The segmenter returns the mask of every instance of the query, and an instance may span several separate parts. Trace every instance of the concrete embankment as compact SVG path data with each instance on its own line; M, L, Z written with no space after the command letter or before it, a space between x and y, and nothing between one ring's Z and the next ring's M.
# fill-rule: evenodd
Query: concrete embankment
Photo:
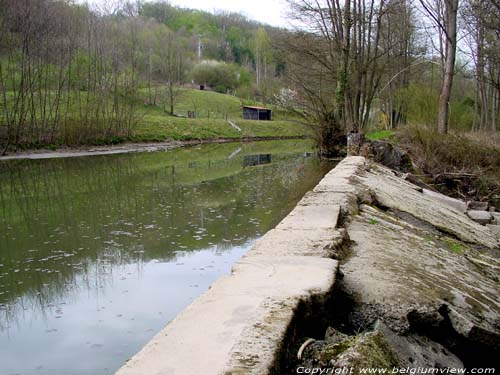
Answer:
M338 263L329 257L329 249L335 242L342 242L344 232L336 230L340 214L340 203L328 203L328 195L319 192L308 195L277 227L266 234L233 268L231 275L221 278L204 294L197 299L159 333L119 371L116 375L191 374L266 374L270 369L280 367L276 360L283 349L282 345L301 306L316 306L302 313L313 319L320 311L335 282ZM355 166L344 163L342 167L354 170Z
M253 374L257 375L290 373L298 365L306 367L359 366L362 352L370 365L407 364L436 364L438 360L445 364L460 365L468 359L460 354L474 348L494 352L498 347L500 312L498 274L498 240L488 228L475 222L437 196L424 195L419 188L398 177L390 170L358 156L345 159L318 184L277 227L266 234L233 268L231 275L221 278L204 294L197 299L119 370L116 375ZM296 362L296 350L310 336L318 340L302 350L305 363ZM439 339L442 330L462 346L455 347ZM362 345L373 347L374 336L379 349L372 357ZM434 332L438 336L424 337L415 327ZM376 335L361 336L378 326ZM330 334L323 341L323 334L328 324ZM431 347L441 354L432 356ZM448 349L456 354L443 355Z

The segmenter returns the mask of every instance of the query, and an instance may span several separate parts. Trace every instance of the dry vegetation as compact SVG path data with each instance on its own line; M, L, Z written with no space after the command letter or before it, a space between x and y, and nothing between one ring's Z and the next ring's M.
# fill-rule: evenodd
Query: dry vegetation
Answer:
M420 126L406 126L396 133L398 143L403 148L408 151L416 167L424 174L432 179L432 183L441 191L465 199L490 200L497 201L500 197L500 142L498 134L477 133L452 133L445 136L438 135L435 130Z

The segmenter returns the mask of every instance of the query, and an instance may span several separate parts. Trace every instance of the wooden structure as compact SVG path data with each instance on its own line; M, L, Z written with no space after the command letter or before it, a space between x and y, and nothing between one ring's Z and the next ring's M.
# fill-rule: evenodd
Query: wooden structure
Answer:
M247 120L260 120L269 121L271 120L272 110L268 108L253 106L243 106L243 118Z

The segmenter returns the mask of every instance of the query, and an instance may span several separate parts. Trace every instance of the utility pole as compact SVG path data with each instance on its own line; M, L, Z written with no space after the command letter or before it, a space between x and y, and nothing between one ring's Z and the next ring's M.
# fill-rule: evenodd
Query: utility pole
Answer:
M198 34L198 62L201 62L202 52L203 44L202 46L202 41L201 39L203 35L202 34Z

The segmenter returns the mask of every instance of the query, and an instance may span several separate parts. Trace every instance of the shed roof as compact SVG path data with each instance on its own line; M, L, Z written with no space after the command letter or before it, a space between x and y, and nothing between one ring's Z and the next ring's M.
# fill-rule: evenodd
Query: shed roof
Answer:
M247 105L243 106L243 108L256 109L261 110L265 110L269 111L272 109L263 107L255 106L245 106Z

